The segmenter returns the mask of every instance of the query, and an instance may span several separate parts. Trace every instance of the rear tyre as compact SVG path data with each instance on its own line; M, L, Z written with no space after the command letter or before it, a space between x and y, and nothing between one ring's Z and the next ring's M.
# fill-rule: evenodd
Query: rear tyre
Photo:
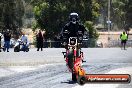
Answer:
M72 73L72 81L77 81L76 74L74 73Z

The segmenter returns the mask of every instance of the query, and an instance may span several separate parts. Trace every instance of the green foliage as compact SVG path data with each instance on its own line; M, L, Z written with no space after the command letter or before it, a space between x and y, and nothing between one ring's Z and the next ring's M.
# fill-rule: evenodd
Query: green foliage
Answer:
M35 33L35 31L36 29L41 27L40 26L36 21L32 23L32 28Z
M22 20L24 13L24 6L22 1L20 0L2 0L2 2L0 2L0 12L1 10L0 15L0 23L2 23L2 28L7 28L14 31L17 31L15 30L17 26L18 27L20 27L18 28L22 27L23 23L22 25Z
M58 33L60 32L62 28L69 19L68 18L69 14L72 12L77 12L79 15L82 23L84 23L86 20L93 21L97 18L98 18L99 14L99 10L100 6L97 1L98 0L73 0L75 1L71 0L38 0L40 1L36 0L32 0L31 3L34 7L33 10L36 20L39 25L41 29L46 30L46 32L49 36L47 37L54 37L50 35L53 35L54 33Z
M126 20L126 30L130 30L128 29L132 28L132 1L130 0L128 0L128 2L125 7L127 8L125 8L126 12L126 16L125 14Z
M47 10L45 9L49 8L49 4L45 2L44 3L37 5L39 6L34 6L33 11L36 17L37 18L41 17L42 14L41 14L43 10Z
M132 1L130 0L110 0L111 2L111 11L110 9L111 13L111 18L110 18L113 24L119 28L117 29L123 29L125 25L130 25L130 23L132 23L130 20L132 17L132 15L127 16L129 15L128 14L132 12L131 10L130 12L130 5L132 5L132 4L130 4ZM108 0L100 0L100 3L99 3L103 12L103 13L106 17L107 18L108 3ZM105 23L107 21L105 18Z
M125 19L125 15L126 13L124 9L125 7L126 2L124 2L121 0L112 0L112 14L115 16L111 16L111 18L116 25L118 25L119 28L123 28ZM125 0L125 1L126 1L127 0Z
M93 22L91 21L86 21L84 24L89 34L88 33L89 37L89 40L88 38L89 45L87 46L91 47L95 47L96 45L96 40L98 39L99 35L97 31L93 26Z
M39 6L35 6L33 10L36 17L37 15L39 18L40 14L41 10L40 10Z
M92 3L92 15L94 20L100 16L99 12L100 8L99 2L98 4L96 0L93 0Z
M89 38L98 39L99 35L97 31L93 26L93 22L89 21L86 21L84 24L89 34Z

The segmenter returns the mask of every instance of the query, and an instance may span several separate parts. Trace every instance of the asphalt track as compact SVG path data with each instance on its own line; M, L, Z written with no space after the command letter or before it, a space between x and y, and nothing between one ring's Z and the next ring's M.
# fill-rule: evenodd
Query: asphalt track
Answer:
M68 70L65 64L62 53L61 52L66 50L59 48L45 48L44 51L40 52L42 51L37 52L36 49L32 49L28 52L24 52L14 53L12 49L9 53L1 52L0 55L0 64L1 68L9 69L8 68L8 67L13 66L34 66L43 65L43 67L36 69L37 70L27 71L22 73L18 73L2 77L0 77L0 88L69 88L73 87L77 88L81 86L71 81L71 74ZM84 54L86 62L87 63L83 63L83 67L86 71L87 73L92 74L102 74L111 72L117 74L119 73L128 74L132 75L132 71L129 69L132 68L132 56L131 51L132 53L132 48L128 48L127 50L122 50L119 48L84 48L81 50L85 53ZM130 84L115 84L117 86L113 87L112 85L114 84L88 84L80 87L86 87L86 85L90 87L88 88L103 88L101 85L105 85L104 88L105 88L109 88L106 85L110 86L110 88L132 88L132 83L128 83Z

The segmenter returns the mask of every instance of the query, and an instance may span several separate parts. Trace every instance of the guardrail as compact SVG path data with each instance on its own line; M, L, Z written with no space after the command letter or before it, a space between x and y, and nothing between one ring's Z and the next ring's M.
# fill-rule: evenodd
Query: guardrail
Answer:
M120 47L121 45L121 40L110 40L108 46L109 47ZM126 44L126 47L132 47L132 40L128 40Z
M44 46L42 47L47 48L59 48L63 47L61 43L61 41L44 41ZM90 42L89 44L88 40L84 40L82 43L82 47L85 48L89 47L90 46Z
M63 47L61 43L63 42L59 41L51 41L47 40L49 41L44 41L43 44L43 48L62 48ZM81 48L82 47L83 48L94 47L98 47L96 43L96 40L94 39L84 39L82 42ZM36 45L34 43L30 43L30 45Z

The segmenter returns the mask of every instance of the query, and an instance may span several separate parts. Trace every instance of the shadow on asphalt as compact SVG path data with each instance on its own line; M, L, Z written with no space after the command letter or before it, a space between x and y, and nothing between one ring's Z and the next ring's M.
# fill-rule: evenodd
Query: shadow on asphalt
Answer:
M77 82L71 80L67 80L67 82L62 82L60 83L72 84L76 84Z

